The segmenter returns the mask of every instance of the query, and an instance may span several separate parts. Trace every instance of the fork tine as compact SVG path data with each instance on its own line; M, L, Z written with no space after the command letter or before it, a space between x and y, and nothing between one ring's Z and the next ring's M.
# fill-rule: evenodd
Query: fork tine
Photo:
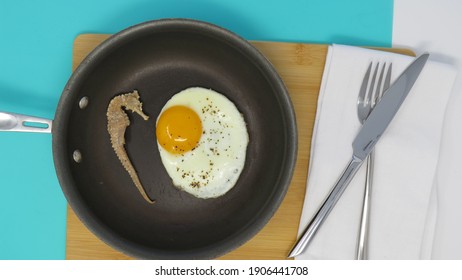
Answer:
M387 73L385 77L385 80L383 85L383 89L379 92L379 96L377 101L381 99L386 90L389 88L391 79L392 64L390 63L389 67L388 68ZM385 69L385 64L384 67Z
M369 87L369 92L366 98L366 107L367 105L371 107L373 105L375 92L378 87L376 87L376 79L378 72L379 66L380 66L378 62L375 67L374 73L372 76L372 78Z
M360 92L358 98L358 103L362 102L363 104L364 102L366 97L367 89L368 81L369 83L370 74L372 67L372 62L371 62L364 76L360 90Z
M378 80L376 89L374 93L375 96L372 98L373 102L372 108L373 107L378 103L378 102L381 98L383 93L382 83L386 65L386 63L383 63L383 64L380 71L379 78ZM379 63L377 67L378 69L379 67Z
M384 90L383 90L384 92L389 88L391 79L392 65L392 64L391 62L388 68L387 74L385 79Z

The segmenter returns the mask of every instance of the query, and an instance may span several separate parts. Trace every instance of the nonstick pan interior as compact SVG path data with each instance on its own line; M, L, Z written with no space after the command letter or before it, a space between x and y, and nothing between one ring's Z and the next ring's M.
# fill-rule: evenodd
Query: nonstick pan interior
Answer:
M53 129L53 149L56 168L62 188L71 206L81 220L102 240L125 253L138 258L171 259L193 259L214 258L236 248L249 239L263 227L276 210L285 195L292 175L296 152L296 130L294 114L284 85L268 61L249 44L232 33L210 24L187 20L164 20L145 23L125 30L113 36L101 45L86 58L68 82L58 106ZM159 113L166 102L175 94L186 88L198 86L212 89L225 95L235 104L244 117L250 138L244 169L235 187L222 197L211 199L196 198L174 187L161 162L156 142L155 125ZM135 90L139 92L144 112L151 118L146 122L136 114L128 113L131 123L125 134L127 152L149 196L157 201L151 205L144 200L117 158L112 148L107 130L106 109L113 96ZM82 109L78 102L86 96L88 105ZM75 150L82 155L78 163L74 160Z

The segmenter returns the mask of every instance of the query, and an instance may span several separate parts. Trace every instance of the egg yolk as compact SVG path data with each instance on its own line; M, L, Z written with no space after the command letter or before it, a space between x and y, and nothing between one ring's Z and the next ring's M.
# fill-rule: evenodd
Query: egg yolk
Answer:
M156 132L157 140L164 149L173 154L182 154L195 148L199 142L202 134L202 123L197 113L193 110L185 106L172 106L163 112L159 118L157 123Z

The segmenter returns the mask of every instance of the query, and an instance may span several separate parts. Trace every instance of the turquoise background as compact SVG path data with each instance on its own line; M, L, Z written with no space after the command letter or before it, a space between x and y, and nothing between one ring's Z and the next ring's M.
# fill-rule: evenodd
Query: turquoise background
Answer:
M229 29L250 40L262 40L384 46L391 46L393 0L347 0L287 0L283 1L265 0L252 1L248 0L221 1L215 0L184 1L180 0L164 1L158 0L82 0L78 1L48 0L35 1L13 0L0 0L0 110L53 118L61 92L71 73L72 44L77 35L83 33L113 33L134 24L149 20L174 17L182 17L208 21ZM52 157L51 134L0 133L0 259L65 259L65 237L66 203L55 174Z

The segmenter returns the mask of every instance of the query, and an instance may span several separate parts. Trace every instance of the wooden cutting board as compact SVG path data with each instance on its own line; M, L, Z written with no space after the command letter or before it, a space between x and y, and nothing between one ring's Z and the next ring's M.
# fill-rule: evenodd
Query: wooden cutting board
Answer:
M317 104L317 100L328 46L311 44L270 42L252 42L272 63L282 78L286 85L294 106L298 129L298 149L297 160L292 181L287 194L281 206L270 221L255 237L239 248L219 258L223 259L285 259L288 253L296 240L305 193L311 140ZM66 259L131 259L131 258L113 249L94 236L80 221L70 207L68 207L67 222L66 253ZM73 70L78 66L88 53L109 36L101 34L84 34L78 36L74 42L73 55ZM392 51L413 55L412 51L400 49L388 49Z

